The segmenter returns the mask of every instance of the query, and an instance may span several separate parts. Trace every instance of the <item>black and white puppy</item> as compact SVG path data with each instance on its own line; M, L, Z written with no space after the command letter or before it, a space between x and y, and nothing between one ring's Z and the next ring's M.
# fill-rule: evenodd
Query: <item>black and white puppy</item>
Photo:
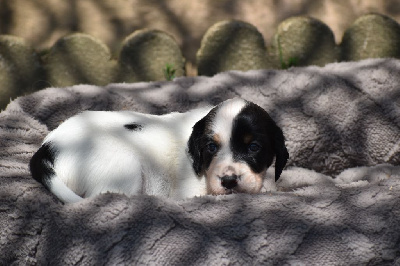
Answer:
M258 193L262 188L267 169L272 163L275 156L275 181L278 179L289 157L281 130L264 110L256 104L236 98L222 102L217 106L197 109L184 113L172 113L159 116L127 111L112 112L100 111L85 111L65 121L47 136L39 150L35 153L30 162L30 169L33 177L64 202L74 202L106 192L123 193L129 195L145 194L163 196L179 199L209 194Z

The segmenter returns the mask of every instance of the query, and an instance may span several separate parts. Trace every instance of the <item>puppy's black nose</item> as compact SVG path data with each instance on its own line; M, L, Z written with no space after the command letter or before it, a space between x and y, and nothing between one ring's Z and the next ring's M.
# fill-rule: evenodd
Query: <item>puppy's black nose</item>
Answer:
M221 185L226 189L231 189L235 188L238 184L238 176L236 175L233 175L229 176L225 176L221 177Z

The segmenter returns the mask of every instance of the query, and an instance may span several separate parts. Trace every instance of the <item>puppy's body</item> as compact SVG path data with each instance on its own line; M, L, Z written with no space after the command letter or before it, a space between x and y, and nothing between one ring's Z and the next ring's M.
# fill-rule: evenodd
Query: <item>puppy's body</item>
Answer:
M33 177L39 181L64 202L74 202L106 192L115 192L130 195L144 194L164 196L178 199L208 194L222 194L238 192L259 193L267 169L272 162L273 156L277 154L271 136L275 134L281 135L280 146L284 146L282 133L268 116L260 117L258 123L267 121L273 128L265 128L258 138L256 131L261 129L261 125L249 125L256 121L252 118L238 125L241 112L255 105L240 99L233 99L225 102L214 108L202 108L183 113L174 113L158 116L126 111L122 112L106 112L90 111L84 112L67 120L47 136L38 152L32 158L30 166ZM263 149L262 156L258 160L254 154L248 158L244 155L247 148L238 156L237 150L242 148L232 145L232 141L244 142L244 146L254 143ZM287 152L285 147L285 153L283 167L287 159ZM252 116L248 109L244 117ZM266 134L271 129L271 135Z
M205 193L205 183L195 176L191 167L191 163L185 151L192 129L186 125L193 125L199 120L206 115L210 108L204 108L191 111L187 113L173 113L161 116L150 115L127 111L121 112L86 111L67 120L45 138L42 150L48 150L48 163L54 158L54 164L50 166L56 172L43 180L53 193L65 202L77 201L81 199L73 195L59 195L57 191L65 191L64 184L76 194L86 198L105 192L112 192L123 193L128 195L143 194L167 196L176 198L189 197ZM191 180L190 185L186 187L184 182L176 188L178 181L172 177ZM179 172L186 177L178 176Z

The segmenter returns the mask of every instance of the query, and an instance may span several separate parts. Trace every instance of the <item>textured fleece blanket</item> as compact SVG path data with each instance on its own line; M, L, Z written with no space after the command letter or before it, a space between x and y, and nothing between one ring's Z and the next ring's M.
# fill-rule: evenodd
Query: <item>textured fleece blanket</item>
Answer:
M213 77L178 78L171 82L114 84L104 87L83 85L66 88L51 88L15 99L0 116L0 265L131 265L135 264L180 265L387 265L400 264L400 167L396 166L400 161L400 61L389 59L378 59L358 62L331 64L325 67L292 68L286 71L271 70L221 73ZM254 102L265 108L283 130L290 155L288 166L278 183L276 192L266 192L255 195L240 194L224 196L208 196L178 201L145 195L129 197L116 194L106 194L75 204L63 205L29 175L28 162L48 132L72 115L84 110L133 110L157 114L173 111L183 111L206 104L216 104L231 97L240 97Z

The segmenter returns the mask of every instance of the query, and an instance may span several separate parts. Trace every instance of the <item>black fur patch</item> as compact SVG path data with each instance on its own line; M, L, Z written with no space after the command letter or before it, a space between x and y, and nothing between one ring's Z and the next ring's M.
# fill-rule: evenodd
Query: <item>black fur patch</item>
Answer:
M51 143L44 143L39 149L33 156L30 161L29 167L33 178L44 185L45 187L49 189L50 181L51 177L55 175L54 169L53 168L56 155L54 150L52 147Z
M283 133L264 109L253 103L249 102L241 111L237 116L233 122L232 135L230 144L234 159L238 161L245 161L255 173L259 173L267 169L272 164L274 156L276 157L276 161L275 165L276 169L275 174L275 178L277 181L287 161L289 156L285 146ZM257 151L252 151L249 146L252 142L256 144L261 148ZM247 140L248 136L252 136L250 144Z
M212 139L212 132L206 132L212 122L218 109L218 105L210 111L207 115L196 123L193 127L192 133L189 139L188 144L188 152L193 160L193 168L196 174L199 176L208 168L212 160L213 156L214 155L210 155L207 149L207 145Z
M135 123L130 123L132 124L128 124L124 125L125 128L131 131L138 131L142 130L143 126L139 124Z

